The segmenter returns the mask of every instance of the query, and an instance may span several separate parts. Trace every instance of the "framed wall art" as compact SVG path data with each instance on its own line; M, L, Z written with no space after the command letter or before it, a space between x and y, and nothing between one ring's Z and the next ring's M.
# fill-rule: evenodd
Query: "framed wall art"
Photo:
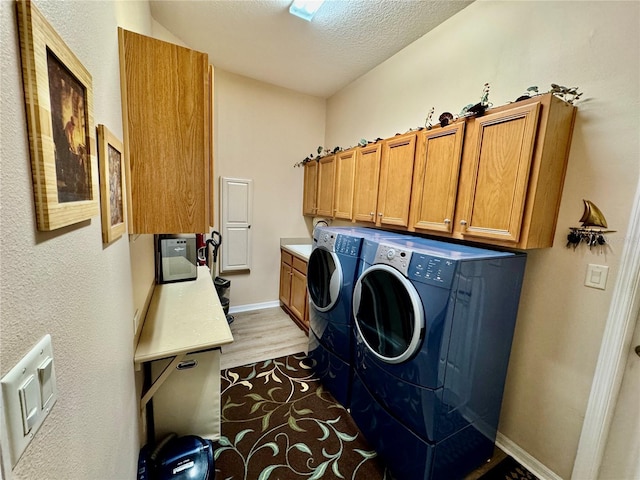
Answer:
M123 144L101 123L97 128L99 165L100 171L100 183L103 243L109 244L122 236L125 231L126 214L125 207L125 165Z
M93 102L92 79L90 74L33 4L27 0L20 0L17 5L24 88L29 138L34 194L38 229L44 231L53 230L89 219L99 213L98 173L95 151L95 129L93 123Z

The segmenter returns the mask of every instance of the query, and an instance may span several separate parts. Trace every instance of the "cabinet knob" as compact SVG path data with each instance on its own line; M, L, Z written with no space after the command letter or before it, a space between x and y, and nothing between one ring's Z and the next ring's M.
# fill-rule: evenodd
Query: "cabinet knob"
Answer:
M379 217L382 217L383 215L382 211L381 213L380 211L378 214Z
M370 212L370 216L373 216L371 217L375 216L375 212Z
M467 221L465 220L461 220L460 223L460 225L465 226L467 225Z
M444 219L444 224L448 224L447 225L451 223L451 220L447 218Z

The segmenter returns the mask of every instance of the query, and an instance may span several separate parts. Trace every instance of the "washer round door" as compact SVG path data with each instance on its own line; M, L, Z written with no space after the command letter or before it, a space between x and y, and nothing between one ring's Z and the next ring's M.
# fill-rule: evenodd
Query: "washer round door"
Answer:
M309 294L309 299L315 309L322 312L325 312L333 308L338 300L341 286L343 281L342 271L337 254L320 247L313 249L308 261L307 272L307 286Z
M418 292L408 279L392 267L380 264L371 266L362 273L356 283L353 296L353 313L357 329L366 346L377 357L385 362L393 364L401 363L412 357L419 347L425 325L424 310Z

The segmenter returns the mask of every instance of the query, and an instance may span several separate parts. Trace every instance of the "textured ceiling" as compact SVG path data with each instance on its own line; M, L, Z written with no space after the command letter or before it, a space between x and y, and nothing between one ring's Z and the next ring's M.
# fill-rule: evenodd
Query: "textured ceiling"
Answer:
M262 81L320 97L328 97L390 57L471 3L466 0L327 0L310 23L287 13L291 0L150 0L151 12L155 20L192 48L207 53L212 64L225 70Z

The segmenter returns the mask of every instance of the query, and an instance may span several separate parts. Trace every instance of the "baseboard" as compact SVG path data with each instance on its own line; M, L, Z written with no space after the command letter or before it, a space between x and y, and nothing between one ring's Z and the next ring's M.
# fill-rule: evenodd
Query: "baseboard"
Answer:
M277 301L265 302L261 303L251 304L247 304L229 308L229 313L231 314L244 312L272 308L281 306L279 300Z
M543 464L511 440L499 432L497 432L496 445L526 468L541 480L562 480L562 478L556 474Z

